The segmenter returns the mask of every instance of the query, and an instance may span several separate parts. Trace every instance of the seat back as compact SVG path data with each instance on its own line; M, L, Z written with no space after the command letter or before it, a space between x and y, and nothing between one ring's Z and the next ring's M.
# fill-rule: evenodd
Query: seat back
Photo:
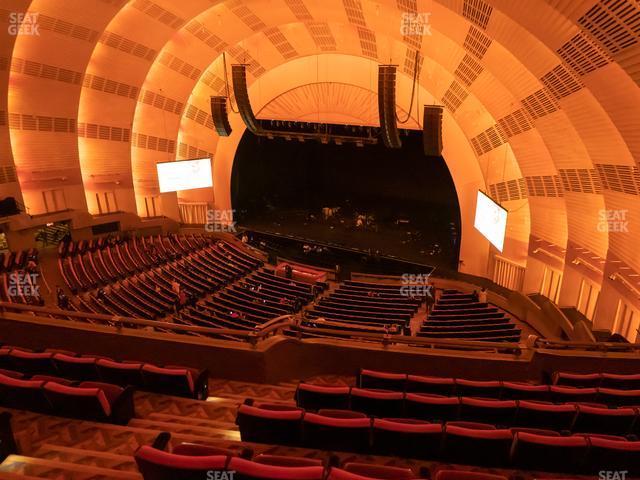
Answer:
M550 388L550 394L552 401L560 403L573 402L596 402L597 388L590 388L568 387L556 385L552 385Z
M107 421L111 415L111 406L104 392L98 388L92 388L72 387L52 382L47 382L44 386L45 395L51 404L56 415L74 418L79 418L98 421Z
M53 354L53 361L58 373L61 377L81 381L91 381L98 380L98 372L96 366L96 359L91 357L76 357L60 353Z
M513 436L512 432L507 429L479 429L447 424L445 428L444 439L444 458L451 462L496 467L508 465Z
M385 480L410 480L415 478L413 471L409 468L399 467L353 462L349 462L342 466L344 470L350 473L366 477Z
M625 435L631 433L638 415L636 410L632 408L623 408L625 407L611 409L585 405L578 405L578 413L572 428L572 432L585 433L595 433L615 435Z
M359 452L368 452L370 441L371 419L367 418L339 418L316 414L308 413L304 416L303 423L303 442L306 447L334 451Z
M513 400L498 400L468 397L462 397L460 408L460 419L468 421L481 422L490 424L510 426L513 422L517 408L517 403Z
M514 422L514 426L536 428L554 430L570 430L577 412L575 406L571 404L557 405L546 402L530 401L520 400Z
M135 453L135 460L142 475L145 480L201 480L207 478L207 472L214 471L224 471L227 466L229 457L223 455L203 456L196 456L178 455L162 451L149 446L143 446Z
M572 436L568 437L558 436L546 436L525 432L516 432L515 437L515 443L513 453L513 461L515 466L523 469L573 473L580 471L586 458L587 450L587 439L582 436Z
M442 424L435 424L417 420L407 419L374 419L372 438L373 452L378 454L423 459L434 459L439 456L443 429Z
M452 421L458 419L460 401L458 397L451 397L439 395L407 393L405 399L405 411L407 417L431 421L432 422L441 422Z
M637 477L640 473L640 441L613 440L596 436L589 436L589 449L586 468L589 473L596 474L602 471L621 471L626 470L629 477Z
M238 410L236 421L239 427L242 441L293 446L301 444L301 421L304 414L303 410L299 409L279 410L262 408L246 405L241 405Z
M640 406L640 390L600 388L598 388L597 401L608 405L621 406Z
M602 378L601 374L597 373L582 373L560 372L555 372L552 380L554 385L588 388L594 388L599 386Z
M507 399L518 400L522 399L527 400L537 400L548 401L550 394L548 385L534 385L517 382L503 382L500 399Z
M456 387L454 378L408 375L406 385L406 391L414 393L425 393L448 396L455 394Z
M46 413L51 411L51 405L45 396L43 389L44 381L23 380L0 375L0 404L6 407L32 411L42 413Z
M404 392L408 375L405 374L384 372L362 369L360 371L358 384L360 388L369 389L379 389Z
M462 379L456 379L456 388L458 396L481 397L497 399L500 398L501 388L501 381L481 381Z
M52 360L53 354L49 352L33 352L17 349L12 349L9 354L9 360L13 367L13 369L27 374L55 374L56 370Z
M296 397L297 405L302 408L309 411L316 411L323 408L334 409L349 409L350 395L350 387L346 386L323 386L304 383L300 383L296 391Z
M605 388L609 388L629 390L640 390L640 374L624 374L606 373L602 373L601 381L599 386Z
M140 363L124 363L103 359L96 360L96 366L101 381L125 387L129 385L139 387L143 385L142 374L141 370L143 365Z
M144 364L141 371L145 389L158 393L180 396L193 396L195 391L194 379L191 370L184 368L164 368L149 364Z
M500 475L481 472L460 470L438 470L435 476L435 480L508 480L508 477Z
M400 417L404 415L404 394L401 392L394 392L386 390L371 390L365 389L351 388L351 409L376 417Z
M232 457L228 465L228 470L234 472L233 478L239 480L266 480L270 479L285 480L322 480L324 476L324 466L294 466L274 465L255 462L237 457Z

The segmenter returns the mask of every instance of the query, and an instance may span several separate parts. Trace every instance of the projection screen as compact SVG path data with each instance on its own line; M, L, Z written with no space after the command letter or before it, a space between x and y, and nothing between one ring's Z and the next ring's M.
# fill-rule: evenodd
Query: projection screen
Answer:
M507 219L507 210L495 202L489 197L482 192L478 190L474 227L485 237L501 252L503 250Z
M160 192L162 193L208 187L212 186L211 158L203 158L201 159L196 159L157 163L157 168Z

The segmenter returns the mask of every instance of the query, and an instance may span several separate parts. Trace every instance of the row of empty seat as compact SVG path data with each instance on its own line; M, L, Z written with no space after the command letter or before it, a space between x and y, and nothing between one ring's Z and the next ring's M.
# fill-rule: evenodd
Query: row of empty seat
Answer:
M468 421L486 423L508 427L542 428L562 432L587 433L597 433L619 435L640 434L639 412L638 407L607 408L605 405L572 403L554 404L546 402L523 400L499 400L471 397L448 397L439 395L407 393L368 389L353 388L346 386L325 386L301 383L296 390L297 406L309 411L332 409L353 410L373 417L408 418L437 422Z
M563 436L556 432L538 429L500 428L487 424L468 422L431 423L419 420L371 418L361 413L339 410L321 410L316 413L309 413L299 409L267 404L250 405L246 404L239 407L237 419L243 441L298 446L327 450L365 453L460 463L471 465L578 473L592 473L611 468L626 469L634 474L640 471L640 441L629 441L625 437L579 434Z
M434 338L448 338L478 341L518 342L520 340L521 330L504 312L492 305L478 301L473 294L445 289L442 293L421 327L418 336Z
M160 366L152 363L133 361L118 361L102 356L78 355L72 352L64 352L53 350L37 352L3 345L0 349L0 373L19 379L36 376L41 376L48 379L55 378L67 382L101 382L126 387L130 386L140 389L154 392L200 399L206 399L208 395L208 369L195 369L178 366Z

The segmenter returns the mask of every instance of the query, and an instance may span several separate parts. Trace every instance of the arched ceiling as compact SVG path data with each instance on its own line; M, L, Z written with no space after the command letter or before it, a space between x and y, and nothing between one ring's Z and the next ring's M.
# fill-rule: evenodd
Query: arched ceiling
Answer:
M222 53L226 52L229 62L248 62L252 101L264 105L296 101L292 116L317 113L316 96L303 94L310 82L288 79L292 91L277 100L269 96L278 89L264 82L256 83L267 72L306 57L318 58L315 74L319 83L343 82L344 72L327 71L321 55L339 54L399 65L398 106L407 110L414 53L418 49L423 58L420 73L421 90L445 106L474 153L463 161L478 164L488 191L511 210L527 203L529 213L511 232L522 244L512 257L518 262L527 257L528 235L565 251L573 244L598 259L614 258L625 266L640 272L640 254L634 245L640 218L638 162L640 155L640 7L636 0L226 0L65 0L6 0L2 6L6 22L11 12L38 13L39 35L19 35L0 54L6 56L4 76L9 90L5 110L10 141L0 142L5 159L13 159L25 202L36 213L42 210L41 191L63 187L76 206L94 212L93 197L104 190L117 190L121 209L141 212L145 197L157 195L156 162L202 154L215 155L218 143L208 113L209 96L224 92ZM630 233L609 232L600 228L603 212L625 210ZM370 92L378 89L375 68L351 72ZM404 35L403 27L419 13L425 35ZM363 111L367 99L355 93L344 104Z

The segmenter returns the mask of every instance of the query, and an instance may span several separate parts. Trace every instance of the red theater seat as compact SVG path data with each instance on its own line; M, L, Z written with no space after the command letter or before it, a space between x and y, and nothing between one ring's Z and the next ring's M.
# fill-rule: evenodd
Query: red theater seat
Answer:
M19 379L22 379L26 376L22 373L11 370L5 369L0 369L0 375L2 375L8 377Z
M404 374L374 371L373 370L361 369L359 377L359 383L360 388L371 389L380 389L404 392L408 375Z
M49 352L34 352L18 349L12 349L9 354L9 360L13 367L13 369L27 374L55 374L56 370L53 361L53 354Z
M601 373L602 378L599 386L603 388L608 388L630 390L640 390L640 374L625 374L605 373Z
M182 443L177 445L172 449L172 453L177 455L194 456L206 456L223 455L232 456L235 454L232 450L214 446L189 443Z
M455 380L451 378L434 377L426 376L408 375L407 378L406 391L414 393L425 393L449 396L454 394L456 389Z
M460 408L460 419L470 421L481 422L490 424L511 426L513 422L517 408L517 403L513 400L498 400L468 397L462 397Z
M11 408L27 410L43 413L47 413L51 411L51 405L45 396L42 388L45 382L34 380L24 380L0 375L0 405Z
M295 456L272 455L266 454L260 454L253 458L253 462L269 465L279 466L296 467L323 466L322 460L314 458L310 458Z
M625 435L630 433L638 416L638 412L632 408L605 408L586 405L578 405L578 414L572 428L572 432L587 433L596 433L616 435Z
M144 388L154 392L170 395L190 397L203 400L207 398L208 394L208 371L204 370L200 371L195 369L190 369L182 367L160 367L149 364L144 364L141 369Z
M142 475L145 480L202 480L207 478L207 472L212 471L219 471L226 470L229 461L229 457L225 455L213 455L209 456L189 455L178 455L170 453L148 446L142 446L135 454L135 460Z
M422 421L410 419L373 419L373 452L382 455L390 455L413 458L426 459L437 458L440 451L443 428L441 424L434 424Z
M376 477L361 475L356 473L337 468L332 468L325 480L377 480L382 477ZM383 477L381 478L385 478L396 479L394 478L403 479L407 477Z
M410 468L397 467L371 464L355 462L349 462L342 466L344 471L354 474L369 478L385 480L408 480L416 478L413 472Z
M627 390L621 389L599 388L597 397L598 401L609 405L622 406L640 406L640 390Z
M450 397L440 395L407 393L405 400L405 411L407 417L426 420L433 422L443 422L452 421L458 419L460 401L458 397Z
M597 474L602 471L620 471L627 470L627 477L635 477L640 475L640 441L613 440L597 436L589 436L589 450L586 470L593 474Z
M127 362L117 362L107 359L97 359L96 366L101 381L112 384L118 385L124 387L131 385L137 387L143 386L142 371L143 363Z
M435 476L435 480L508 480L509 477L494 474L479 472L460 470L439 470Z
M549 400L549 385L535 385L518 382L503 382L500 399L509 399L518 400L522 399L527 400L540 400L544 401Z
M570 402L595 402L598 390L595 388L583 388L553 385L550 388L550 393L551 399L555 402L563 403Z
M297 388L296 393L296 397L297 405L305 410L314 411L325 408L334 409L349 409L350 387L346 386L328 386L316 385L304 383L300 383Z
M585 374L565 372L555 372L552 381L554 385L588 388L594 388L599 386L602 378L601 374L597 373L585 373Z
M277 410L265 408L261 408L248 405L241 405L238 410L236 421L240 430L242 441L273 444L280 445L300 445L301 441L301 421L304 414L303 410L299 409Z
M514 426L537 428L555 430L559 431L564 430L570 430L577 412L575 404L564 404L558 405L547 402L537 401L530 401L520 400L514 422Z
M482 397L498 399L500 397L501 387L501 381L479 381L463 379L456 379L456 389L458 396Z
M556 436L546 436L523 432L516 432L515 437L515 442L513 454L513 461L516 466L523 469L573 473L581 469L585 461L588 449L588 443L586 438L582 436L572 436L568 437Z
M444 458L448 461L455 463L461 463L486 466L504 466L508 465L513 436L511 431L507 429L469 428L458 426L464 422L445 424L444 445Z
M404 394L401 392L396 392L385 390L372 390L353 388L351 390L351 409L376 417L401 417L404 413Z
M96 358L88 357L78 357L60 353L53 354L53 362L59 375L63 377L80 381L84 381L99 380L98 373L96 366Z
M307 413L304 417L303 421L304 443L307 447L333 451L343 451L366 452L369 450L369 439L370 435L371 419L367 418L339 418L318 414Z
M265 480L269 479L280 480L323 480L324 476L324 467L320 466L287 466L273 465L255 462L237 457L232 457L229 462L227 470L235 472L233 478L241 480Z
M45 395L51 404L56 415L98 421L115 423L124 425L134 416L133 395L132 389L123 389L118 386L93 382L84 382L76 387L68 386L53 382L47 382L44 386Z

